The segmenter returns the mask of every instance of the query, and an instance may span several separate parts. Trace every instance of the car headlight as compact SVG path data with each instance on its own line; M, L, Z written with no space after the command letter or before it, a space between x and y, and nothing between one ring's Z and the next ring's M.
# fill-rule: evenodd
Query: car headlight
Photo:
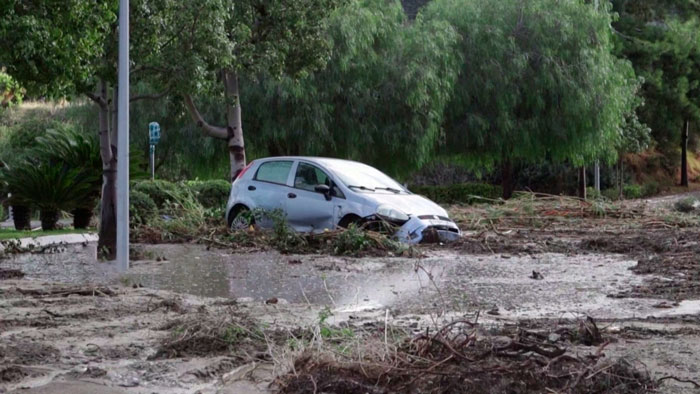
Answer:
M409 216L401 211L386 205L380 205L377 210L377 215L389 221L395 222L399 222L403 223L409 220Z

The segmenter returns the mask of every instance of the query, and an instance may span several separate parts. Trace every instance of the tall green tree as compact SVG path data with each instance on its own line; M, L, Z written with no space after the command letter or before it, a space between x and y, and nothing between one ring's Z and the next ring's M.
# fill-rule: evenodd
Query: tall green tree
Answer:
M326 68L300 80L289 78L276 79L267 77L246 81L251 93L242 101L252 109L249 126L257 131L250 138L273 154L309 154L350 158L366 161L392 173L405 173L422 165L429 160L440 137L444 110L456 79L460 56L455 50L459 38L450 25L444 22L419 19L409 24L399 1L363 0L352 2L334 12L329 19L327 32L331 45L331 55Z
M116 77L118 24L117 20L118 0L91 1L87 0L70 0L62 1L42 0L32 1L8 0L0 4L0 64L26 89L29 95L56 98L88 96L95 104L99 115L100 150L103 166L103 180L99 236L99 249L112 259L116 250L116 147L117 135L116 96L118 92ZM171 10L173 1L163 0L132 0L131 57L134 61L131 76L132 81L147 78L155 72L154 67L160 64L160 53L172 42L162 28L166 13ZM136 100L159 97L159 95L144 94L130 99Z
M620 17L614 26L618 33L620 54L632 62L638 75L642 76L645 81L642 92L647 104L638 111L640 119L651 126L654 139L662 149L667 151L680 141L681 163L680 185L688 186L687 151L689 124L700 122L700 19L700 3L696 1L680 0L659 1L655 0L628 1L616 0L613 7Z
M171 14L173 21L167 24L172 30L172 35L177 37L177 45L166 54L161 77L183 95L188 109L193 119L207 136L227 141L231 164L230 173L232 178L245 167L246 161L239 82L241 78L262 74L278 77L284 75L296 77L323 67L328 57L328 41L323 35L326 17L344 0L287 0L283 1L249 0L238 1L226 0L208 0L197 2L181 2ZM204 119L192 98L193 94L208 91L213 95L223 95L226 111L226 126L217 126Z
M463 61L453 100L448 107L445 151L478 168L501 165L505 198L512 193L512 164L535 162L547 159L557 162L566 161L579 165L603 157L614 157L614 142L620 138L623 118L633 102L635 79L632 67L612 54L611 17L608 9L578 0L527 0L511 1L489 0L434 0L422 12L423 18L447 21L457 29L463 38L460 50Z

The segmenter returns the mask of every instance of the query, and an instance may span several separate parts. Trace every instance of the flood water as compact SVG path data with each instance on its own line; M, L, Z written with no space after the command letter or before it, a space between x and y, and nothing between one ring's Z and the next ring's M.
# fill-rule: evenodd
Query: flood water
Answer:
M644 279L628 270L636 263L615 255L582 255L570 256L550 254L528 256L486 255L465 255L449 251L431 252L429 257L421 259L395 258L347 258L315 255L291 256L268 251L246 254L233 254L224 250L208 250L200 245L138 245L144 260L134 261L128 274L120 276L109 262L95 262L95 245L69 246L59 254L17 255L0 261L0 267L21 269L29 278L76 283L137 284L152 288L209 297L245 298L257 302L275 299L279 302L326 305L337 311L351 313L365 310L390 309L404 313L463 312L478 310L490 311L491 315L505 317L565 317L569 314L590 314L599 317L643 317L660 313L652 307L659 300L617 299L608 296L640 283ZM677 312L697 309L697 305L683 304Z

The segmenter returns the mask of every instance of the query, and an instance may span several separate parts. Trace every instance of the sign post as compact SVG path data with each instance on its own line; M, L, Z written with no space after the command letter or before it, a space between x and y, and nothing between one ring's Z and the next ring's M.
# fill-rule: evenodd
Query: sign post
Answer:
M152 180L156 179L155 178L155 148L160 139L160 125L156 122L150 122L149 125L149 147L151 167Z

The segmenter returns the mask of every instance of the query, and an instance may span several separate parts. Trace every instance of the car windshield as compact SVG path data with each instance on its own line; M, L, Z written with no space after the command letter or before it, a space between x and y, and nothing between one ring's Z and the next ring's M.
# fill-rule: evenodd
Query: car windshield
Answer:
M359 191L374 192L379 191L397 193L406 192L405 188L391 178L380 171L374 168L364 164L350 161L341 161L329 160L322 163L333 172L337 177L339 181L349 188Z

